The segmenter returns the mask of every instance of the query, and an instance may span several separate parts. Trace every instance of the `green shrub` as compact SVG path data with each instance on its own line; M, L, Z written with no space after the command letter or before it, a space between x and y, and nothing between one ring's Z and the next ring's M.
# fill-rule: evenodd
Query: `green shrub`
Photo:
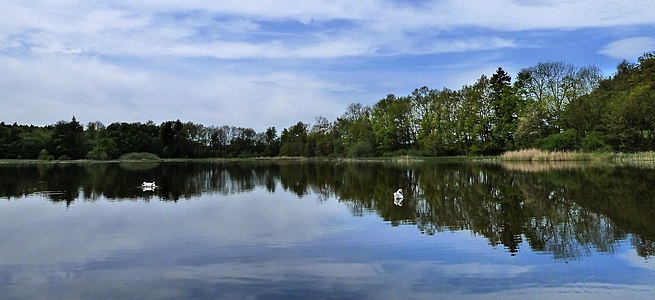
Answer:
M598 132L591 132L585 136L582 140L581 145L581 149L588 152L597 151L609 151L611 150L610 146L605 143L603 139L603 135Z
M134 152L132 153L127 153L119 157L119 160L136 161L144 161L160 160L160 158L156 155L151 153L145 152Z
M42 149L38 157L39 160L53 160L54 158L53 156L49 154L49 153L46 149Z
M89 153L87 153L86 157L87 159L96 160L107 160L109 159L109 155L104 151L97 148L93 148Z
M375 156L374 146L367 142L363 141L359 141L349 148L348 153L348 157L371 157Z
M581 138L576 130L570 129L564 131L560 133L554 134L542 139L537 141L538 148L542 150L555 151L576 150L580 149Z
M402 149L398 150L389 152L386 152L381 155L384 157L401 157L405 156L416 157L422 157L431 156L426 151L418 149Z

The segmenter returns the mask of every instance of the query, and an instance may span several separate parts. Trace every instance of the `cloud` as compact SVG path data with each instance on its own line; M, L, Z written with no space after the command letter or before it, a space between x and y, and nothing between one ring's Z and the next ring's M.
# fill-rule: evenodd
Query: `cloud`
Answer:
M453 40L437 41L430 46L425 52L428 53L442 53L463 52L485 50L490 50L516 47L515 41L496 37L484 37L482 38L461 39Z
M45 6L4 4L4 35L20 33L31 44L37 45L36 49L50 49L53 41L59 49L87 49L91 52L107 55L179 55L183 57L207 56L224 59L263 58L323 58L379 55L378 49L386 49L383 54L412 54L407 49L419 48L425 53L439 53L493 49L517 46L513 41L487 35L467 38L444 38L443 33L454 28L484 28L506 32L533 30L582 28L654 23L648 8L655 10L655 4L632 1L625 2L607 1L591 6L583 1L569 1L545 2L499 0L476 3L457 1L445 1L419 5L408 5L402 2L372 0L353 3L349 1L290 2L259 1L255 4L249 1L227 2L197 1L178 3L154 1L139 3L128 2L93 6L77 1L69 1L61 4L46 2ZM435 40L436 47L420 47L427 41ZM332 27L330 22L343 22L343 27ZM295 21L298 32L289 31Z
M39 55L27 59L0 57L0 61L4 67L0 71L0 86L5 92L3 103L7 117L20 116L24 122L41 125L51 124L59 120L68 120L74 115L84 118L97 117L99 121L105 119L104 115L122 116L127 117L134 115L132 109L146 109L135 99L144 99L148 91L149 75L142 71L124 69L92 58L64 57L49 55Z
M100 59L75 56L62 57L45 54L25 59L0 57L0 62L4 67L0 69L0 87L4 92L3 104L6 121L40 125L52 124L60 120L70 120L74 114L82 123L98 120L106 124L118 121L135 122L177 120L190 121L207 125L228 125L254 128L258 133L270 126L285 128L299 121L310 122L319 114L334 120L346 106L334 93L358 90L356 86L323 80L308 74L281 71L257 73L248 70L240 71L229 68L223 69L194 70L187 66L185 72L168 71L164 69L145 70L138 67L121 67L104 62Z
M564 29L568 30L576 28L605 27L622 25L651 24L655 22L648 11L655 9L655 4L648 1L631 0L618 2L609 0L597 1L592 5L585 1L574 0L570 1L531 1L493 0L482 3L466 1L451 1L439 2L432 11L440 9L436 19L449 26L477 26L506 31L517 31L555 29Z
M604 55L614 58L621 59L637 58L646 52L655 50L655 37L640 36L636 37L627 38L615 41L608 44L603 47L599 52Z
M385 0L349 1L315 1L298 3L297 1L247 1L187 1L183 3L171 1L147 1L128 6L140 6L144 9L175 10L204 10L228 15L265 20L295 20L306 24L334 20L349 20L380 28L394 28L398 30L413 30L430 27L481 26L507 30L526 30L540 28L564 28L598 26L606 26L653 23L650 12L655 6L652 2L640 0L613 1L609 0L600 0L591 5L587 1L575 0L548 1L536 0L494 0L478 2L451 0L421 3Z
M205 105L204 109L213 113L215 121L207 124L226 124L253 128L258 131L262 131L270 126L274 126L280 130L294 124L299 121L310 122L317 116L321 114L332 121L343 111L346 106L333 92L352 88L346 85L323 81L312 76L286 72L274 72L261 74L223 74L215 75L210 81L195 84L194 90L203 91L195 96L204 99L199 101ZM188 111L188 115L194 115L198 111Z
M391 0L335 1L181 1L163 0L95 2L66 0L33 2L7 1L0 3L0 61L10 65L0 72L4 96L3 103L10 106L8 115L20 123L48 124L75 114L78 119L109 121L134 121L184 119L209 125L219 123L250 127L285 126L320 115L328 117L340 115L349 102L370 102L398 89L404 93L416 87L438 81L438 86L471 83L481 75L511 64L529 49L546 48L559 41L559 33L584 28L655 25L651 12L655 10L655 1L598 1L592 7L584 1L496 0L475 3L456 0L413 2ZM622 40L606 46L602 54L616 56L641 51L653 43L652 39L639 34L639 41ZM498 57L482 66L449 67L469 58L510 52L518 58ZM250 110L254 107L267 109L256 118ZM470 75L488 67L488 71Z

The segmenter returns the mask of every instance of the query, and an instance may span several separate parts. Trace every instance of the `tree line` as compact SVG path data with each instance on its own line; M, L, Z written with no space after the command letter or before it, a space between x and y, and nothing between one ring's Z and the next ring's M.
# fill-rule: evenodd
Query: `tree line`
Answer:
M0 158L49 159L115 159L126 153L147 152L166 158L307 156L312 157L365 157L411 155L421 156L492 155L518 149L535 148L547 150L613 151L630 152L655 150L655 51L641 56L636 63L624 61L619 64L614 75L604 79L599 68L593 65L580 67L561 61L542 62L520 70L514 80L501 66L491 76L483 75L472 84L462 86L459 90L420 88L405 96L388 95L371 106L355 103L348 105L345 112L333 122L319 116L313 124L299 122L279 132L273 126L260 133L250 128L230 126L206 126L192 122L168 121L158 124L151 121L134 123L116 122L106 126L98 121L82 125L74 118L43 127L0 123Z
M167 121L158 125L151 121L144 123L115 122L107 126L98 121L88 123L84 128L74 116L70 122L60 121L53 125L42 127L0 123L0 158L49 159L94 159L101 160L114 159L128 153L143 152L151 153L164 158L246 157L265 156L277 156L279 151L279 140L274 126L259 134L252 129L232 126L206 126L191 122Z

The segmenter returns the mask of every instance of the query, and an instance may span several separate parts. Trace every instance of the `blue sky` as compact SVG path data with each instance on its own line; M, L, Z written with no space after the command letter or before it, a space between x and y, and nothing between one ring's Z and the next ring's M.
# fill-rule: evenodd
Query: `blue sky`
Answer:
M247 127L262 131L269 127L286 128L300 121L312 124L318 115L335 121L351 102L372 105L390 93L405 95L420 87L459 89L463 84L472 84L483 74L490 76L497 67L502 67L514 77L519 70L543 61L565 61L578 66L597 65L609 76L623 59L635 61L644 51L655 51L655 1L647 0L505 0L467 1L456 0L424 1L363 0L357 1L293 1L275 0L207 1L195 0L91 1L85 0L27 1L2 0L0 6L0 120L9 123L47 125L75 117L81 122L160 122L178 119L206 125L227 125Z

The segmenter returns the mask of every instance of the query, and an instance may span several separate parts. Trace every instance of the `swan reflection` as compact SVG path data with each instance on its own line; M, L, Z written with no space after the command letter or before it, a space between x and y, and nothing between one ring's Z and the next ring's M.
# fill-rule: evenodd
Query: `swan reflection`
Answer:
M394 204L400 206L402 206L402 201L403 203L404 197L402 191L402 189L398 189L397 191L393 193L394 199Z
M157 186L156 185L155 181L151 182L143 182L141 185L142 190L145 191L154 191Z

